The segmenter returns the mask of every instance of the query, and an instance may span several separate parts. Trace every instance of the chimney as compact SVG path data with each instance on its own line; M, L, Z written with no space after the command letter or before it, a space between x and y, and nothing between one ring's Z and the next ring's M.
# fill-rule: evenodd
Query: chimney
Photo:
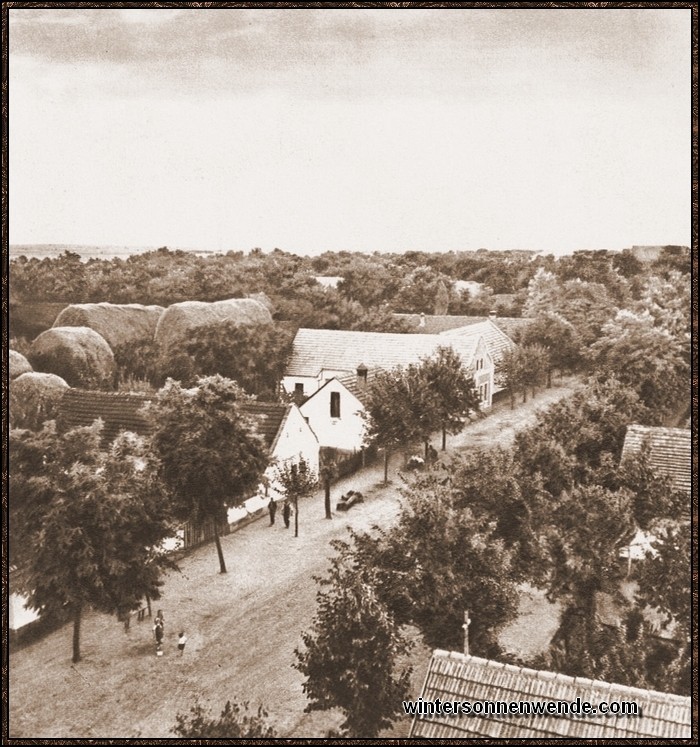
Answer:
M493 320L497 317L497 313L496 310L491 310L489 313L489 319Z
M425 314L422 312L421 311L420 318L420 319L418 327L420 328L424 328L425 326Z
M356 382L359 389L364 389L367 384L367 376L368 370L366 366L362 363L356 368Z

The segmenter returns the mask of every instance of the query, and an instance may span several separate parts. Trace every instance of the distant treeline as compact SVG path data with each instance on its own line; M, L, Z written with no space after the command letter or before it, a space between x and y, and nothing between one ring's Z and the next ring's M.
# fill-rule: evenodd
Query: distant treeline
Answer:
M28 322L26 304L107 302L168 305L187 300L214 301L264 291L273 302L276 319L310 327L358 329L398 329L399 322L391 317L391 312L484 315L494 311L501 316L520 316L527 297L528 285L540 268L553 273L562 281L577 279L604 285L616 301L626 296L636 297L647 275L667 275L671 270L690 273L690 253L686 247L665 246L653 262L642 263L633 252L583 251L559 258L523 251L426 252L386 253L327 252L317 257L303 257L276 249L268 254L259 249L206 256L165 247L126 258L82 260L79 254L67 251L55 258L14 258L10 263L11 316L12 334L27 336L37 329L22 329L23 320ZM317 275L342 277L337 287L324 288L314 279ZM479 293L459 289L454 282L469 280L483 285Z

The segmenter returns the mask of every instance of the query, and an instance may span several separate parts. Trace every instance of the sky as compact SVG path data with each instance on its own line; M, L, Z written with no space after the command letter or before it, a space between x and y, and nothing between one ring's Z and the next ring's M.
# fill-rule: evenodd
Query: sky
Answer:
M506 9L128 9L9 9L9 234L11 243L189 247L219 251L279 248L290 252L521 249L566 253L579 249L621 249L630 245L691 244L691 11L682 9Z

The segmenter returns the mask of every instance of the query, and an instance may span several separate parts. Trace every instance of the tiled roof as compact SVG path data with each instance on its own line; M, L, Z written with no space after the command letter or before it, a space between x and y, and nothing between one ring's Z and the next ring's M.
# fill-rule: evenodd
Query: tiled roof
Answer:
M366 384L362 385L359 383L356 374L350 374L337 378L345 387L350 392L364 405L366 397L367 388L372 382L376 374L376 370L372 371L368 371Z
M495 363L499 362L505 350L515 347L515 344L508 335L504 332L492 321L488 319L467 326L448 330L441 333L442 336L457 340L470 336L477 332L483 336L487 348L491 356Z
M521 328L531 323L533 319L522 317L500 317L445 315L423 315L424 326L420 328L421 314L394 314L394 316L409 323L409 331L427 334L439 334L445 331L480 323L487 321L491 321L507 335L512 336Z
M131 393L91 391L72 388L67 391L62 400L58 417L59 427L66 430L74 427L91 425L99 417L104 421L103 439L105 443L110 443L122 431L130 431L142 435L149 435L152 431L152 425L144 415L138 412L153 399L147 395ZM254 402L243 405L241 409L255 421L258 431L263 437L268 447L272 448L273 444L290 406L285 404Z
M152 427L148 419L139 412L151 399L148 395L116 392L89 391L72 388L67 390L62 399L57 420L59 428L67 430L79 426L89 426L99 418L104 422L103 437L104 443L111 443L121 431L130 431L144 436L151 433Z
M692 454L691 433L690 429L653 427L634 424L628 426L625 438L622 454L622 459L640 453L644 443L648 443L650 447L650 463L653 469L659 473L667 475L671 479L674 489L690 494L692 477Z
M288 376L304 376L315 377L324 369L355 373L358 367L363 364L369 369L385 369L417 363L420 358L431 356L437 348L451 346L458 352L466 363L470 363L479 339L479 334L466 335L457 341L448 340L438 335L366 332L337 330L299 329L294 341L292 355L286 372Z
M563 738L568 740L583 739L650 738L667 739L687 739L691 737L691 698L519 667L452 652L437 650L432 656L421 695L424 701L492 701L512 703L519 701L565 701L569 703L579 698L596 706L601 702L632 701L638 704L642 716L619 717L555 715L417 715L409 733L411 738L455 738L464 739L487 738L501 740L512 738L538 739Z
M240 409L252 418L256 424L257 430L263 437L268 447L271 449L278 433L291 405L276 403L253 402L244 404Z

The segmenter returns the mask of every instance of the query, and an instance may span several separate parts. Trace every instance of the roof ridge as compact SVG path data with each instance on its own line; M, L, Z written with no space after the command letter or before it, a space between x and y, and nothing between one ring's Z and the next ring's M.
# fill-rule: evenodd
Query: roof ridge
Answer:
M654 690L640 688L619 683L612 683L605 680L592 679L581 676L573 676L562 673L552 672L548 670L535 670L530 668L497 661L459 652L440 649L435 649L432 654L433 658L444 659L450 659L487 668L520 673L526 676L544 679L553 679L561 683L565 683L602 688L606 687L620 692L635 693L646 696L659 696L680 703L686 703L690 698L686 696Z

